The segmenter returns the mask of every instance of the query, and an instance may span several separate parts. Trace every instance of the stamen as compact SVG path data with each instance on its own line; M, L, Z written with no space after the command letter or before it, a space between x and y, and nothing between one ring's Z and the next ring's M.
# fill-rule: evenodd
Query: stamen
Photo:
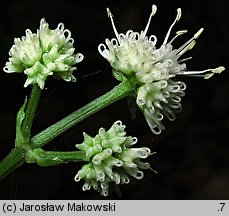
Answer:
M177 58L178 58L182 55L189 50L190 50L195 46L196 42L194 39L189 45L184 48L181 52L177 54Z
M217 68L216 68L211 71L213 73L206 74L204 77L204 79L208 79L212 77L214 74L218 73L219 74L226 69L224 68L226 67L221 66Z
M181 71L176 74L180 75L191 75L204 74L204 73L212 71L214 69L205 69L207 70L197 71Z
M178 61L179 64L191 59L192 59L192 57L188 57L183 59L182 59Z
M188 46L189 46L190 43L193 43L191 42L199 38L200 34L202 33L204 29L202 27L198 32L194 34L194 36L190 39L178 49L176 50L175 50L174 54L177 55L179 53Z
M150 167L149 168L147 168L156 174L159 173L157 171Z
M156 154L156 152L152 152L148 155L150 156Z
M176 32L176 36L175 36L170 40L169 44L172 44L175 39L179 36L184 34L188 32L187 30L181 30Z
M108 9L110 8L107 8L107 12L108 16L111 20L112 26L117 39L118 39L118 40L120 43L119 39L119 35L116 28L113 20L113 16L110 10Z
M153 4L152 7L152 11L149 18L146 26L144 32L143 30L142 36L145 36L148 30L152 17L153 16L155 15L157 10L157 6Z
M177 31L176 33L178 36L184 34L188 32L188 30L179 30L181 31Z
M204 28L202 28L194 35L194 39L198 39L200 35L201 35L204 30Z
M177 14L176 18L170 27L168 31L164 40L163 45L167 43L169 37L172 29L176 22L178 22L181 17L181 8L178 8L177 10Z
M212 70L213 73L218 73L219 74L226 69L224 68L226 67L221 66Z
M200 75L206 79L208 79L213 76L213 75L217 73L219 74L226 69L222 66L221 66L213 69L208 69L200 71L181 71L176 74L179 75L191 75L193 76ZM207 73L207 72L211 72L212 73Z

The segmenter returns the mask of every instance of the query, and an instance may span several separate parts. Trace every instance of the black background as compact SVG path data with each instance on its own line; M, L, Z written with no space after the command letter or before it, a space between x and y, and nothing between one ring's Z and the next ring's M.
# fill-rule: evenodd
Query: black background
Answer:
M33 134L40 131L86 103L108 91L118 83L112 76L109 64L98 53L97 46L107 38L113 38L114 34L106 13L106 7L111 8L119 32L125 32L130 29L137 31L144 29L153 3L157 4L158 11L151 24L148 34L155 34L158 38L158 45L162 42L169 27L175 17L177 8L181 6L183 14L181 20L176 26L174 31L188 28L190 36L186 35L176 41L175 46L179 46L192 36L201 27L206 28L196 46L190 53L194 58L187 63L190 70L199 70L223 65L228 69L227 58L229 32L228 27L228 6L226 0L193 1L178 0L162 1L140 0L92 1L94 0L74 1L67 0L61 1L46 1L9 0L1 1L0 38L0 64L2 69L8 59L8 52L13 43L13 38L25 35L25 29L30 28L34 33L39 26L40 19L45 17L51 28L55 29L59 22L63 22L66 28L71 30L77 52L83 53L85 57L84 61L78 65L78 69L75 73L78 80L75 84L49 79L46 84L47 89L43 93L34 123ZM158 174L149 171L145 171L145 176L141 181L133 180L131 184L121 186L122 197L112 194L107 199L229 199L229 102L228 71L226 70L219 76L215 76L209 80L186 77L182 79L187 85L186 95L182 102L184 108L175 122L164 121L166 129L162 134L158 136L151 133L140 110L135 120L131 120L126 100L118 102L82 122L49 144L45 149L63 150L73 150L76 143L81 143L83 130L94 137L100 127L109 128L113 122L119 119L125 124L129 135L137 136L139 140L138 146L147 146L158 153L149 158L152 167L157 170ZM81 164L68 164L57 167L43 168L33 164L24 164L0 183L0 199L99 199L104 198L93 190L86 192L81 191L82 182L75 183L73 179ZM29 93L32 87L24 88L25 76L21 74L7 74L2 71L0 75L0 159L4 158L10 151L14 145L15 133L15 116L25 97Z

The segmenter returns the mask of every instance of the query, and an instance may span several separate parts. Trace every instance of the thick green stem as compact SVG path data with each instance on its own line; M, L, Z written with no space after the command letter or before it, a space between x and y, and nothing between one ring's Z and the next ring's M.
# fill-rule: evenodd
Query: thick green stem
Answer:
M39 101L41 95L41 91L40 87L36 84L34 84L32 89L30 97L26 106L25 115L25 119L23 121L22 128L23 134L24 132L25 137L30 137L30 134L34 118Z
M18 167L22 165L25 161L23 151L22 153L22 149L16 147L0 162L0 181L9 174L13 171Z
M17 117L16 134L16 138L15 142L16 146L0 163L0 180L7 176L10 173L20 166L25 162L25 148L23 147L29 143L30 135L31 130L33 121L36 111L37 105L38 105L41 94L41 89L37 86L39 85L33 85L33 86L30 97L27 104L27 98L26 98L24 103L20 110L19 111ZM25 111L24 113L24 109L26 109Z
M132 85L129 81L125 79L119 85L115 87L110 91L102 96L94 100L61 120L52 125L46 129L42 131L33 137L31 139L32 148L38 148L43 146L78 123L95 113L106 107L111 104L131 94L131 93L133 89Z

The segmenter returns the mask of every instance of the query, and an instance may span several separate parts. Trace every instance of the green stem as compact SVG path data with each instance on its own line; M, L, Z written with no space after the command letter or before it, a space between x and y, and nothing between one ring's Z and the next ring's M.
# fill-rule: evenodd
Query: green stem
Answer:
M88 163L89 159L90 158L87 158L84 152L80 151L60 152L62 151L45 151L46 158L47 157L54 158L58 158L64 161L69 162L78 162L87 161Z
M78 123L95 113L106 107L111 104L125 97L130 95L133 89L132 84L126 79L124 79L120 84L107 93L89 103L66 117L47 128L39 133L33 137L31 139L32 148L38 148L43 146Z
M35 149L34 149L27 152L26 157L26 162L31 163L36 163L41 166L53 166L62 164L70 162L78 162L89 161L89 159L85 154L85 152L79 151L62 152L60 151L44 151L43 149L39 148Z
M32 89L28 103L26 107L25 115L25 119L24 120L23 119L22 130L25 136L26 137L29 139L32 126L36 111L39 101L41 95L41 91L42 91L38 85L36 84L34 84Z
M15 142L16 146L0 163L0 180L7 176L10 173L20 166L25 162L25 148L24 148L29 142L31 129L36 111L37 105L38 105L41 94L41 89L37 86L39 85L33 85L33 86L28 103L27 102L27 97L25 100L22 107L21 108L18 113L17 117L16 134L16 138ZM25 113L24 111L25 107L26 109Z
M0 181L13 171L20 166L25 162L24 155L22 151L22 149L16 147L0 162Z

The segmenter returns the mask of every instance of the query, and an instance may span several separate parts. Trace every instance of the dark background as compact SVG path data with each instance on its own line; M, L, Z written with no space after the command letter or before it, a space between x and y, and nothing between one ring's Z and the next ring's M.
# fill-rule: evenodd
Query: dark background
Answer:
M25 35L26 28L30 28L34 33L39 26L40 19L45 17L53 30L59 22L63 22L67 28L71 30L77 52L82 52L86 58L79 65L76 73L77 83L68 83L51 79L46 83L47 89L43 91L42 96L34 124L33 133L35 134L71 112L111 89L118 83L112 76L109 64L97 53L97 46L107 38L113 38L114 34L106 13L106 7L111 8L119 32L125 32L130 29L137 31L144 29L150 13L152 2L158 6L158 11L151 24L148 34L155 34L158 38L158 45L162 42L169 27L175 17L177 8L182 7L183 16L173 32L182 29L188 29L189 33L178 40L174 45L181 45L203 26L205 29L196 46L190 53L194 58L187 63L190 70L195 69L199 70L223 65L228 68L227 57L229 32L228 27L228 6L226 0L193 1L178 0L162 1L140 0L92 1L94 0L74 1L67 0L61 1L45 1L9 0L1 2L0 37L0 64L2 69L8 58L8 52L13 43L13 38ZM229 102L228 71L226 70L219 76L215 76L209 80L198 78L182 78L187 85L186 96L182 99L183 109L175 122L164 121L166 129L162 134L158 136L151 133L140 110L135 120L131 120L126 100L118 102L82 122L49 144L45 149L66 150L73 150L76 143L81 143L83 130L94 137L100 127L109 128L113 122L119 119L125 124L129 135L137 136L139 140L138 147L147 146L158 153L149 158L152 167L157 170L158 174L145 170L145 177L140 181L134 180L128 185L121 186L122 197L112 194L107 198L114 199L229 199ZM103 198L93 190L86 192L81 191L82 182L75 183L73 178L82 165L76 164L68 164L57 167L42 168L32 164L25 164L0 182L0 199L99 199ZM15 116L25 97L29 94L31 87L23 88L25 76L21 74L7 74L2 71L0 75L0 159L4 158L14 146L15 132Z

